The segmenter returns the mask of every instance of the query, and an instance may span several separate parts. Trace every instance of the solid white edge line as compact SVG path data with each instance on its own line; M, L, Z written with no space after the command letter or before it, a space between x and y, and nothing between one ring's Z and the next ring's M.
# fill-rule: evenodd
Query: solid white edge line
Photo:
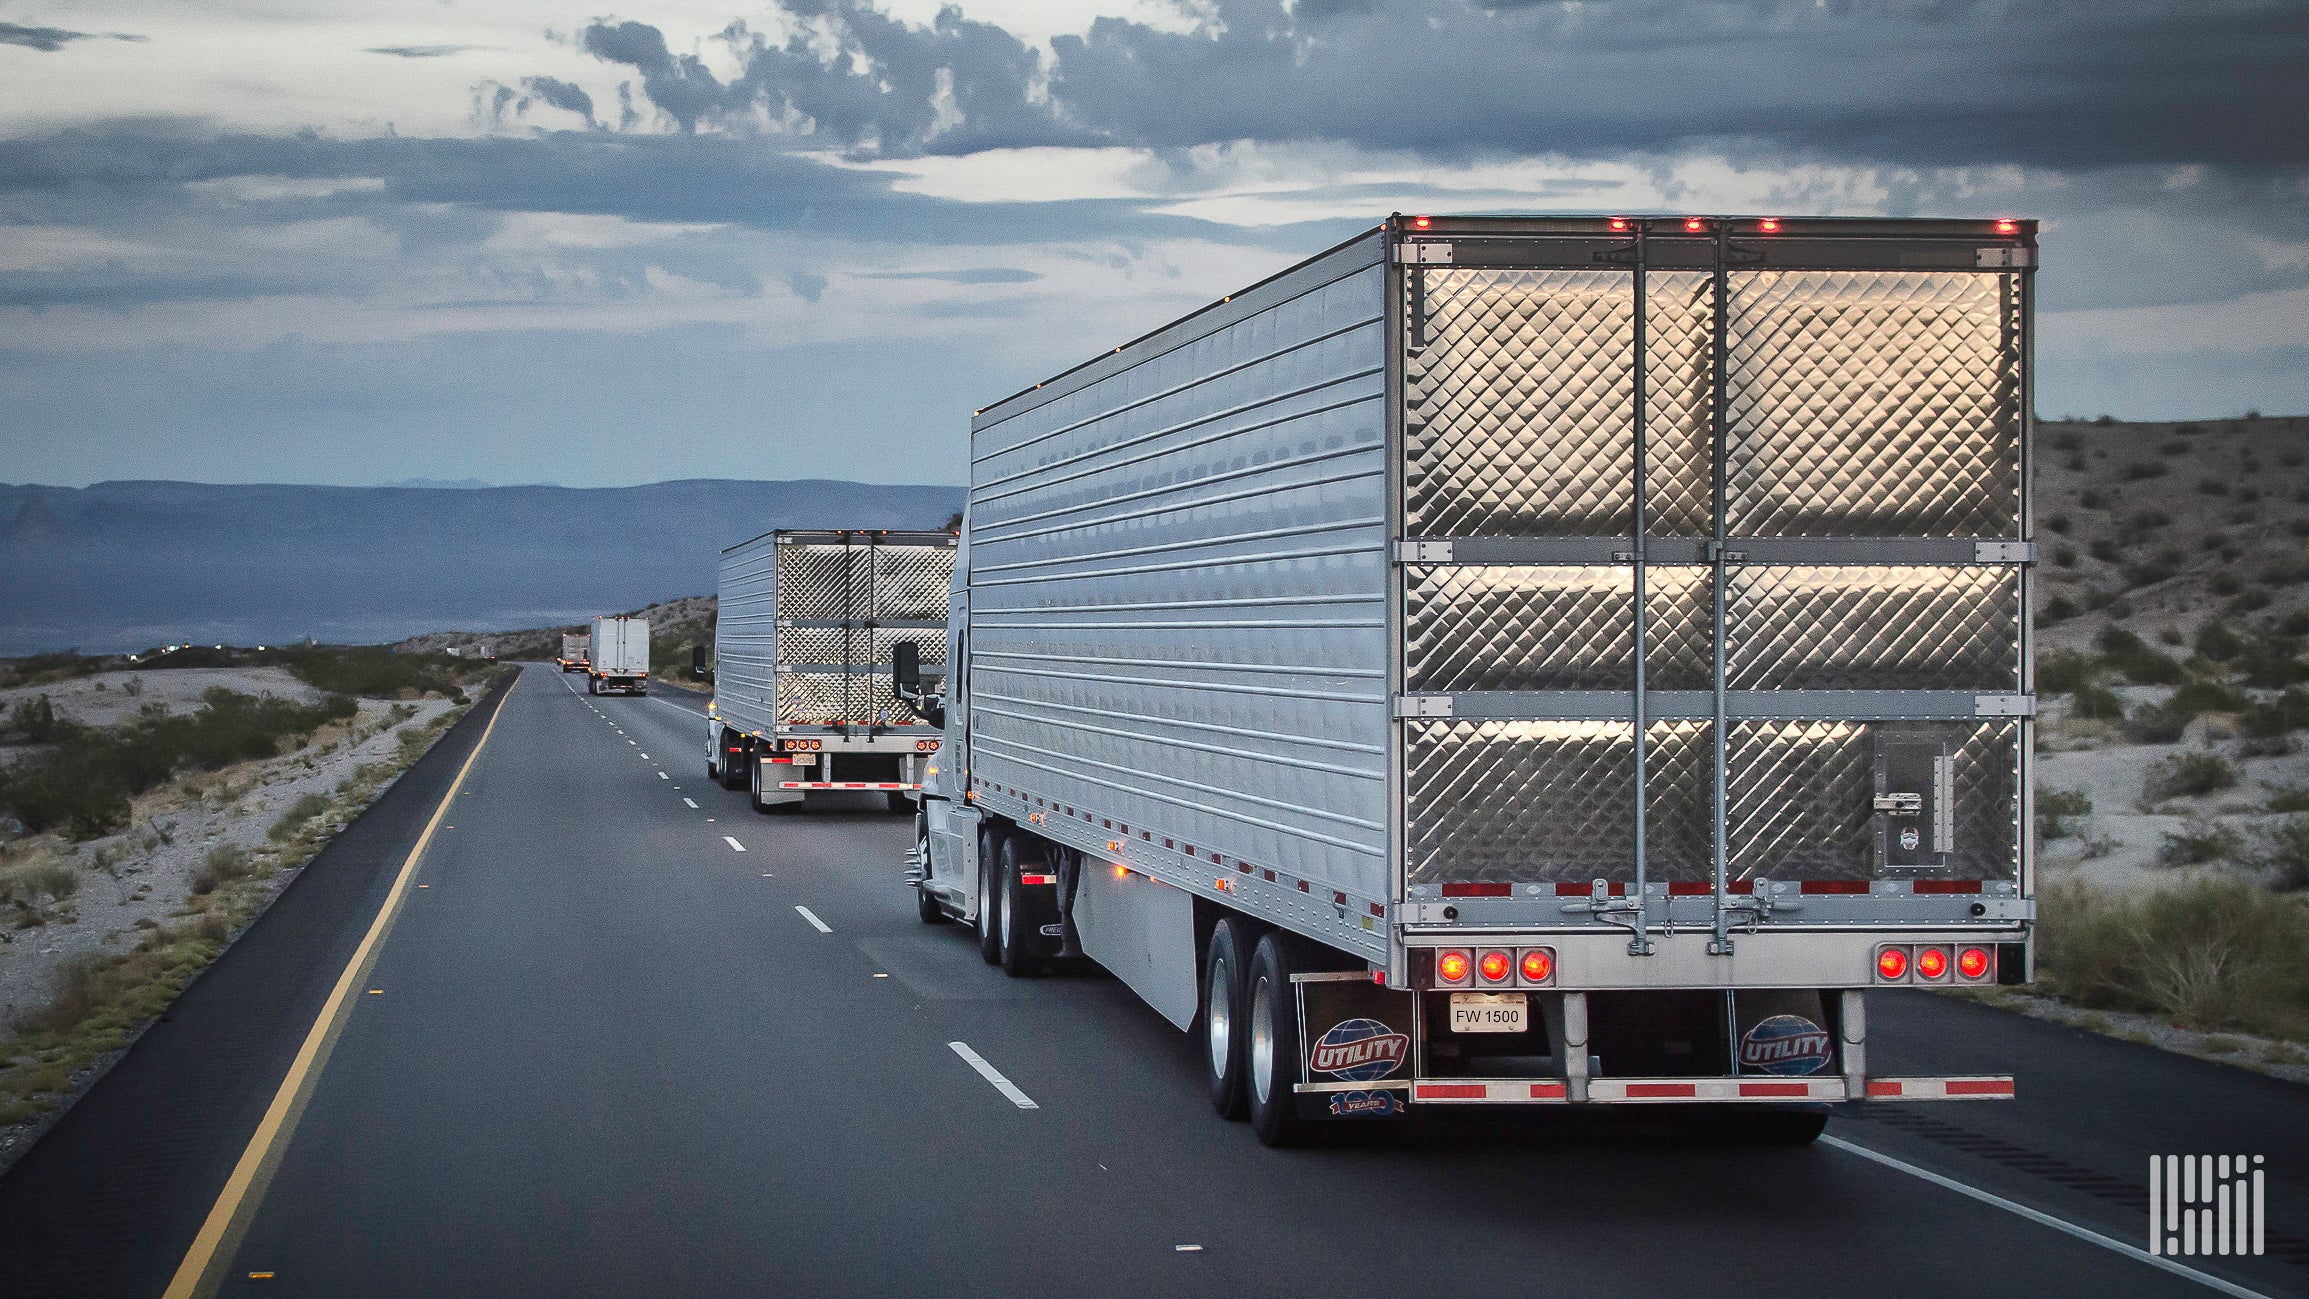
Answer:
M693 810L699 810L699 805L691 799L684 797L682 801Z
M947 1045L983 1078L1021 1110L1037 1110L1040 1106L963 1041L953 1041Z
M733 851L742 852L747 851L743 844L731 836L726 835L722 837Z
M798 905L794 908L805 920L823 934L831 934L833 929L828 925L806 906Z
M2118 1240L1874 1150L1823 1133L1819 1142L1918 1178L2143 1263L2239 1299L2272 1299L2267 1295L2177 1263Z

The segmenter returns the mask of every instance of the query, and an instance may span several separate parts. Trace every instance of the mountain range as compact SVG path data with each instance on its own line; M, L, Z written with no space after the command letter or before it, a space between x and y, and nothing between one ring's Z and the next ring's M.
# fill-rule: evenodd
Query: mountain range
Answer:
M120 481L79 488L0 484L0 656L73 648L89 652L133 651L169 643L382 643L445 628L546 626L713 590L718 549L780 527L936 528L962 506L960 487L820 481L684 480L622 488L504 487L356 487Z

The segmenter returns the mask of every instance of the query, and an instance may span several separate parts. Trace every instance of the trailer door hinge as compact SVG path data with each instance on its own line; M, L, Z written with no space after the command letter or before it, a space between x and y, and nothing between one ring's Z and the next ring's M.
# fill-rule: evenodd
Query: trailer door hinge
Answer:
M2000 247L1982 247L1977 249L1977 265L1981 268L2025 268L2033 266L2033 250L2021 247Z
M1446 242L1418 241L1408 241L1397 244L1395 248L1395 260L1400 263L1412 264L1449 265L1453 263L1453 244Z
M1394 707L1394 716L1399 719L1412 718L1449 718L1453 716L1453 705L1452 696L1445 694L1396 695Z
M1975 562L1983 564L2032 564L2036 562L2036 545L2031 541L1975 541Z
M1975 717L2036 717L2036 701L2033 696L2010 694L1982 694L1975 697Z
M1450 563L1453 559L1453 543L1448 540L1403 540L1396 543L1396 558L1398 563Z

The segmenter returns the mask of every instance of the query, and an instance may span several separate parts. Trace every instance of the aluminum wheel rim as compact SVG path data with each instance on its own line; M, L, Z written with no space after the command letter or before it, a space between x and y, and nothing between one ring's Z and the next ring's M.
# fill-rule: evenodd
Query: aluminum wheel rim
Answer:
M1213 959L1207 992L1207 1043L1213 1077L1223 1079L1226 1075L1232 1027L1231 999L1227 994L1232 982L1230 960L1222 955Z
M997 887L996 912L997 935L1002 946L1006 952L1010 945L1010 927L1011 893L1008 876L1006 875Z
M1266 1104L1270 1098L1271 1082L1275 1053L1274 1028L1269 981L1261 975L1254 986L1251 1013L1251 1071L1253 1086L1260 1104Z

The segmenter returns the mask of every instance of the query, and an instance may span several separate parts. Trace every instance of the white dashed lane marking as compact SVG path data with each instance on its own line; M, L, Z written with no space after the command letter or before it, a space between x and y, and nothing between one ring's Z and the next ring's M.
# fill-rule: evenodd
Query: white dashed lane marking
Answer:
M806 906L797 905L795 909L804 919L821 933L828 934L833 932L831 928Z
M725 835L723 837L725 841L733 851L742 852L747 851L743 844L733 837Z
M964 1042L955 1041L948 1043L951 1049L999 1092L1022 1110L1039 1110L1039 1105Z
M682 801L689 807L694 810L699 810L699 805L689 798L684 797Z

